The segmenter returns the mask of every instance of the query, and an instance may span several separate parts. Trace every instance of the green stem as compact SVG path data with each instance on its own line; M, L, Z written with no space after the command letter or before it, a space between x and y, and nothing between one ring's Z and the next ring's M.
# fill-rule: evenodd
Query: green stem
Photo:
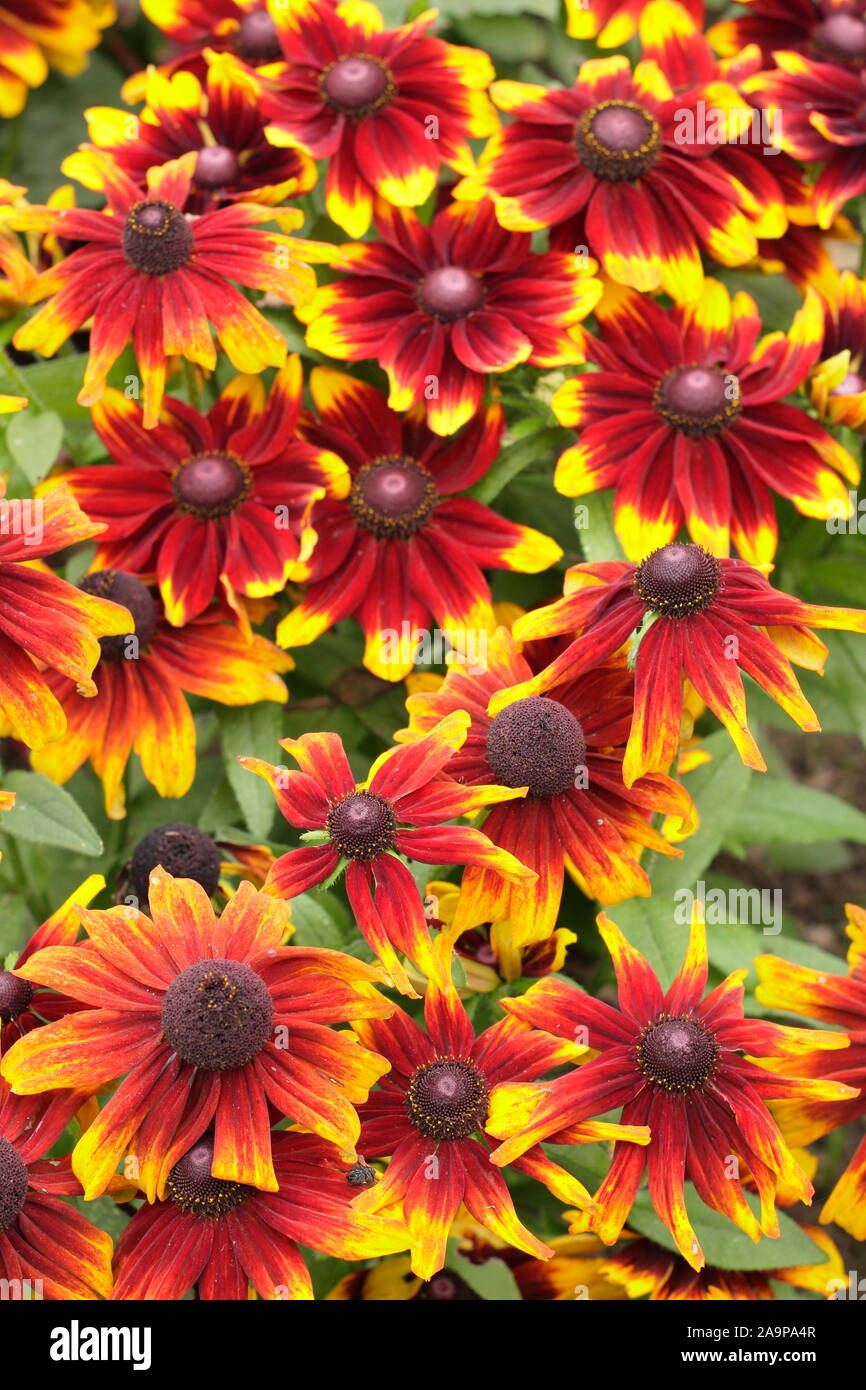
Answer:
M183 375L190 405L197 410L201 411L202 403L202 394L197 380L195 365L187 359L183 359Z

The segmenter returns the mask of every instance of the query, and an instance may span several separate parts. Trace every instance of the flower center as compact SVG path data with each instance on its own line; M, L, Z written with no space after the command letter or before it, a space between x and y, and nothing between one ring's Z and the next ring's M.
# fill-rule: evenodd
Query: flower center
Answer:
M410 1082L406 1100L408 1116L413 1125L425 1136L436 1141L454 1141L466 1138L485 1123L488 1114L489 1088L486 1079L471 1062L446 1057L416 1070Z
M485 1301L460 1276L445 1269L433 1275L429 1282L418 1292L417 1301Z
M664 1089L681 1093L686 1093L702 1087L714 1070L719 1052L718 1043L702 1024L691 1018L685 1016L670 1018L664 1017L643 1029L637 1044L637 1061L645 1077Z
M202 147L197 157L194 180L200 188L208 190L217 190L232 184L239 178L240 166L236 152L229 147L220 145Z
M156 604L149 591L141 581L120 571L106 570L85 576L78 587L84 592L101 597L122 605L129 610L133 620L131 633L108 636L100 639L101 660L112 662L129 657L133 659L138 656L140 647L152 639L156 631L158 612ZM133 633L138 642L138 646L129 643Z
M122 232L122 247L128 261L143 273L151 275L164 275L177 270L189 260L194 248L193 236L189 222L173 204L160 200L137 202L128 213Z
M237 53L255 63L262 63L283 56L276 27L269 13L264 8L242 16L234 40L234 46Z
M29 1005L33 996L33 987L30 982L15 975L11 971L0 970L0 1025L7 1024L19 1016Z
M140 901L147 902L149 887L149 877L152 870L159 865L172 876L192 879L201 885L209 896L215 892L219 879L221 859L219 849L211 837L194 825L183 823L171 823L154 828L145 835L136 847L132 857L130 873L132 885Z
M331 807L326 822L327 833L341 857L364 861L368 861L395 848L396 817L389 802L369 791L350 793Z
M533 696L512 702L494 717L487 734L487 757L498 784L513 787L528 786L531 794L537 797L555 796L574 786L576 771L585 763L586 743L581 724L568 709L557 701L546 697Z
M0 1136L0 1232L4 1231L14 1223L23 1209L27 1193L28 1181L27 1169L17 1149L4 1137Z
M214 1153L214 1139L209 1135L204 1137L173 1166L167 1181L167 1189L173 1201L185 1212L200 1217L213 1219L224 1216L235 1209L245 1201L253 1189L243 1184L215 1178L211 1175Z
M209 519L230 514L250 493L252 481L250 473L245 464L235 455L225 452L194 455L182 463L172 476L172 489L178 509Z
M843 380L830 394L833 396L851 396L866 392L866 378L856 372L849 372Z
M688 543L672 543L653 552L637 567L634 579L634 588L637 595L651 610L668 618L680 619L705 610L712 604L722 586L722 570L720 562L702 547Z
M418 296L420 307L432 316L445 321L453 321L466 316L481 306L484 299L484 290L481 280L464 267L449 264L430 270L419 285Z
M592 108L584 114L575 131L575 142L578 154L585 167L598 177L613 182L636 179L652 167L661 149L661 129L655 119L635 102L608 100Z
M866 19L851 13L843 12L829 17L816 27L814 37L818 44L846 57L858 59L866 58Z
M390 71L377 59L368 55L356 55L339 59L322 74L320 81L321 94L326 103L341 113L357 118L367 115L380 108L392 98L395 89Z
M269 1037L273 1020L273 1002L264 981L250 966L234 960L216 959L200 961L184 970L172 981L165 994L162 1011L162 1027L168 1043L183 1061L211 1072L241 1068L258 1055Z
M439 498L438 490L432 477L421 465L409 458L388 456L365 466L355 478L349 500L359 524L382 539L407 539L425 526Z
M739 382L734 374L724 374L716 367L694 365L675 369L664 377L656 388L653 399L653 406L659 414L682 433L690 437L704 437L719 434L734 422L741 410Z

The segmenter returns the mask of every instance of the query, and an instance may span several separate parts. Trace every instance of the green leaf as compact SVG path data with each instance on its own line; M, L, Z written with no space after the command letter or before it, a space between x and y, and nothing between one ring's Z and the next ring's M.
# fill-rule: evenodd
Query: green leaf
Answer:
M866 843L866 815L834 795L765 774L754 778L749 793L732 827L731 841L739 846L797 843L804 844L840 839Z
M542 427L504 448L484 477L468 494L479 502L489 505L509 482L532 464L545 461L552 456L564 433L557 427Z
M707 1265L723 1269L747 1271L784 1268L826 1262L826 1256L792 1219L782 1212L777 1212L781 1233L778 1239L762 1238L757 1244L725 1217L703 1204L690 1184L685 1184L686 1207L694 1229L704 1251ZM628 1220L628 1227L674 1253L677 1249L672 1235L658 1217L650 1204L646 1191L639 1193ZM754 1213L759 1214L760 1203L753 1194L745 1191L744 1196Z
M39 415L28 408L10 419L5 439L13 458L33 487L44 478L56 460L63 441L63 423L59 415L53 410Z
M613 490L608 490L583 497L574 502L574 521L579 543L585 560L594 563L612 560L624 560L624 554L615 530L613 515Z
M502 1260L495 1258L488 1260L481 1264L475 1264L460 1253L460 1237L449 1239L448 1243L445 1268L462 1279L484 1301L523 1301L513 1273Z
M267 838L272 825L276 808L273 792L265 780L241 766L236 760L239 755L261 758L272 763L279 763L282 709L274 702L262 702L248 707L221 710L219 716L222 738L223 760L227 778L237 800L247 826L255 836Z
M4 777L4 789L16 793L16 804L2 818L1 832L26 841L53 846L89 856L95 856L103 853L103 843L96 830L66 790L56 785L41 773L14 771Z

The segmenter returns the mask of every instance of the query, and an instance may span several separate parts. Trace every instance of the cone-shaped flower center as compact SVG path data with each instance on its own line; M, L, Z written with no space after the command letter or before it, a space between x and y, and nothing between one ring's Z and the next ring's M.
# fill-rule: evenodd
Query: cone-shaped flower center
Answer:
M429 271L420 283L418 295L421 308L434 317L447 321L452 321L464 317L480 307L484 298L484 290L480 279L465 267L447 264Z
M426 1137L440 1141L454 1141L466 1138L485 1123L488 1114L489 1088L486 1080L474 1064L466 1060L449 1058L438 1060L417 1070L411 1079L406 1100L408 1116L413 1125Z
M484 1301L481 1296L476 1292L458 1275L444 1269L433 1275L429 1282L419 1292L418 1297L419 1301Z
M222 1217L242 1204L254 1189L242 1184L212 1177L211 1172L214 1154L214 1141L212 1136L206 1135L171 1169L167 1182L167 1190L173 1200L184 1212L210 1219Z
M585 167L598 177L613 182L636 179L652 167L661 149L661 130L655 119L638 104L630 101L608 100L592 108L584 114L575 131L575 142L578 154Z
M574 786L577 770L584 765L586 754L586 742L580 722L563 704L546 697L531 696L508 705L494 717L487 734L487 757L498 784L512 787L528 786L531 794L538 797L555 796Z
M128 261L143 273L151 275L163 275L177 270L188 261L194 248L193 235L189 222L173 204L160 200L137 202L128 213L122 232L122 247Z
M234 42L235 52L255 63L262 63L268 60L281 58L282 53L275 24L269 13L264 8L243 16L236 32Z
M375 461L362 469L355 478L350 497L350 504L360 524L381 539L407 539L425 526L439 498L438 490L432 477L420 464L410 458L389 456Z
M364 861L368 861L395 848L396 817L392 807L386 800L369 791L352 792L331 807L326 822L327 833L341 857Z
M1 970L0 975L0 1024L5 1024L17 1018L29 1005L33 996L33 987L30 982L15 975L9 971Z
M168 1044L184 1062L212 1072L243 1067L258 1055L270 1035L273 1018L273 1002L264 981L251 967L235 960L215 959L200 961L181 972L168 987L163 1000L162 1027Z
M172 476L173 493L179 509L207 518L229 515L249 494L252 480L249 471L240 459L226 451L194 455L181 464Z
M712 1034L697 1020L687 1017L664 1018L644 1028L637 1045L637 1057L640 1068L646 1078L664 1089L680 1093L690 1092L703 1086L714 1069L719 1051L718 1045Z
M719 434L735 420L741 410L739 383L734 374L725 374L715 367L698 364L674 369L657 386L652 403L658 413L682 433L691 437L705 437Z
M208 895L212 895L218 885L221 859L219 849L211 837L194 825L183 823L171 823L154 828L145 835L135 849L132 858L130 875L133 888L140 901L145 902L148 897L150 872L159 865L173 876L191 879L200 884Z
M842 12L826 18L815 30L815 40L819 45L828 48L845 57L856 59L866 58L866 19L849 12Z
M232 148L223 145L203 146L197 157L195 171L195 183L201 188L208 190L217 190L232 184L239 178L240 164L236 153Z
M80 588L84 592L101 597L122 605L128 609L133 619L133 629L131 633L100 638L101 660L112 662L127 658L136 658L141 649L155 634L158 616L157 606L149 591L141 581L120 571L104 570L87 576L81 581ZM138 641L138 646L131 645L129 639L134 634Z
M637 567L634 580L635 593L653 611L669 618L684 618L708 608L721 588L722 572L720 562L702 547L688 543L672 543L655 551Z
M14 1223L23 1209L27 1193L28 1181L27 1169L17 1149L4 1137L0 1136L0 1232L4 1231Z
M323 75L321 81L321 92L326 102L337 111L356 117L368 114L384 105L390 99L394 89L390 72L376 59L369 56L355 55L338 60Z
M839 384L830 394L833 396L851 396L866 392L866 378L858 373L853 371L848 373L844 379Z

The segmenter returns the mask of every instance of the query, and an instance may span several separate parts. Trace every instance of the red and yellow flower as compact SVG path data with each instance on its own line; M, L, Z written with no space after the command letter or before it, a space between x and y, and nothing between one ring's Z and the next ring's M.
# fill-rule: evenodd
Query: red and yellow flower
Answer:
M391 409L403 411L424 403L430 428L437 434L451 434L479 412L487 374L504 372L522 362L548 367L584 360L579 322L591 312L602 294L602 284L593 277L596 262L559 252L533 253L528 234L505 231L497 222L491 202L452 204L439 211L428 228L408 209L397 211L382 202L375 215L379 241L336 247L332 264L346 277L319 289L312 301L297 308L298 317L308 324L308 345L334 358L356 361L375 357L389 376Z
M866 0L740 0L741 4L748 5L747 11L713 25L708 32L709 41L723 55L733 55L748 45L757 45L768 65L779 50L799 51L835 64L861 66L866 62Z
M653 0L565 0L567 33L572 37L581 40L593 40L599 48L619 48L628 43L638 31L645 11L652 6ZM680 0L681 5L698 25L703 21L703 0Z
M115 7L111 0L3 0L0 10L0 117L8 118L18 115L25 105L30 90L39 87L46 79L51 68L73 76L85 69L88 53L98 45L102 30L115 21Z
M205 891L191 880L175 879L158 867L149 878L150 918L130 907L80 912L88 940L76 946L47 946L18 968L20 977L70 995L88 1007L25 1035L3 1058L2 1075L19 1095L31 1095L65 1086L97 1088L125 1077L77 1143L71 1160L89 1198L104 1193L125 1154L135 1157L137 1179L149 1201L163 1198L174 1165L213 1128L212 1177L277 1193L280 1187L273 1165L270 1106L352 1156L360 1128L355 1108L388 1064L328 1025L392 1012L393 1006L371 987L381 979L375 968L336 951L282 945L288 916L285 905L243 883L217 919Z
M171 54L158 68L166 77L177 71L191 72L202 78L206 71L209 52L230 52L252 69L270 64L283 57L272 13L275 7L272 0L141 0L141 8L146 17L171 40ZM123 99L132 104L144 98L148 73L142 72L130 77L122 88Z
M833 294L824 300L824 338L819 361L810 380L811 399L822 418L832 425L840 425L860 431L866 429L866 280L860 280L851 271L845 271L839 278Z
M6 179L0 178L0 314L4 317L17 312L26 302L35 277L34 269L24 253L21 243L9 225L15 216L15 209L24 206L25 187L10 184ZM0 412L20 408L12 405L0 406ZM26 403L22 398L1 397L5 401L19 399Z

